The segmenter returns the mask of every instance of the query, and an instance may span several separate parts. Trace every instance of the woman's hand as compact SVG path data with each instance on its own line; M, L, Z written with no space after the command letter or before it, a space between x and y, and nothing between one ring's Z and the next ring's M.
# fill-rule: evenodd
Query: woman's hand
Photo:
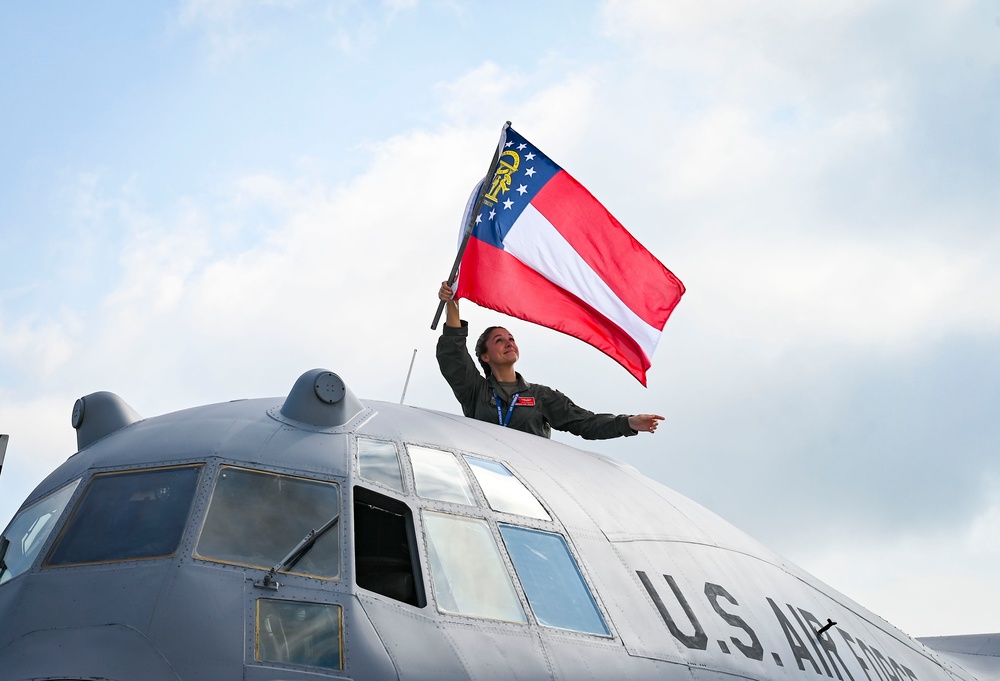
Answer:
M649 414L632 415L628 419L628 424L634 431L643 432L655 433L657 426L660 421L664 420L664 416Z
M458 301L454 300L454 291L445 280L441 285L438 295L439 299L446 302L446 314L445 325L452 327L460 327L461 323L458 304Z

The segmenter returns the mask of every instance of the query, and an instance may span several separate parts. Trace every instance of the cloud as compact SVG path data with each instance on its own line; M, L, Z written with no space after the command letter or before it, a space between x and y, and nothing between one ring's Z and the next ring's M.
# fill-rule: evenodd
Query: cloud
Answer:
M176 17L177 26L181 29L202 34L207 48L207 63L213 68L218 68L272 42L278 33L266 22L258 21L259 17L288 16L292 10L307 4L299 0L186 0L178 9Z
M891 209L909 217L963 215L969 202L980 203L988 182L999 178L1000 154L994 126L1000 87L992 75L1000 60L994 49L995 35L982 32L981 5L966 2L917 4L888 1L839 3L834 7L781 3L683 3L614 2L607 11L612 37L641 45L645 55L629 85L642 91L654 109L665 109L670 152L681 151L677 169L704 168L707 153L686 162L699 149L719 154L718 173L733 167L727 150L746 150L739 165L716 187L741 186L756 179L758 187L788 187L820 205L827 215L840 215L873 230L870 218ZM887 227L908 230L910 225L897 222Z
M145 214L137 203L124 211L127 234L117 254L122 273L88 321L86 336L73 357L86 356L87 373L97 376L135 367L135 377L125 381L141 399L151 391L142 382L162 371L168 375L155 392L170 386L184 393L185 376L197 375L222 383L236 368L258 362L271 364L266 381L280 377L280 386L321 358L353 357L357 366L370 366L379 375L380 354L401 352L396 336L402 328L424 328L426 322L415 311L425 308L429 321L436 282L449 267L456 225L469 180L463 168L479 168L491 145L490 135L459 131L398 135L371 149L371 168L340 187L259 174L237 177L224 192L228 199L205 206L190 198L163 214ZM272 223L262 230L257 224L261 211L271 216ZM255 239L239 247L240 235L253 233ZM441 274L427 265L438 261ZM227 225L217 233L215 224Z
M452 121L463 124L470 120L477 120L486 116L494 117L493 112L509 109L512 97L520 78L517 74L512 73L493 62L487 61L452 81L436 83L435 90L443 104L443 112Z
M786 342L838 347L864 347L871 351L904 350L915 343L922 346L948 334L997 334L1000 330L1000 311L985 292L1000 290L998 248L985 248L977 252L935 243L919 237L902 241L862 240L845 236L822 235L759 239L748 234L728 237L724 243L699 244L698 252L688 256L704 264L698 271L696 298L690 302L706 332L738 332L758 350L769 345L773 353L787 350Z
M895 0L851 0L833 5L808 5L789 0L740 2L683 0L666 4L648 0L614 0L604 5L603 14L608 35L640 41L647 57L660 65L703 76L701 85L717 92L720 87L738 86L729 98L755 97L762 85L765 95L792 89L815 96L842 94L847 91L863 92L874 83L891 84L887 76L905 74L915 65L978 49L954 39L955 32L980 22L981 4L966 0L944 3L908 3Z
M996 631L996 612L1000 605L1000 594L995 587L995 564L1000 555L1000 547L992 538L1000 535L999 485L993 484L991 505L954 529L926 532L912 531L873 543L860 539L833 547L829 546L802 552L797 558L800 564L817 576L891 622L907 622L907 633L916 636L953 635Z
M277 8L285 10L289 10L304 4L299 0L187 0L179 7L178 18L182 25L231 23L242 14L249 12L256 8Z
M0 309L0 353L4 358L4 363L10 365L11 369L3 372L12 380L16 374L38 377L50 375L66 363L72 355L72 331L79 323L68 310L62 309L61 322L48 319L28 318L21 317L5 323L4 317Z
M964 538L964 550L977 555L994 556L1000 556L1000 481L994 479L991 486L992 490L989 504L980 514L973 519Z
M200 22L225 22L230 21L242 10L251 5L256 4L255 0L186 0L179 9L178 18L182 25L190 25Z
M392 19L404 12L414 10L419 4L419 0L383 0L383 6L388 10L390 19Z
M0 525L4 526L24 500L25 496L51 471L61 464L75 451L75 432L70 426L71 409L76 398L70 399L65 390L46 389L44 396L32 397L32 393L40 392L37 385L34 390L19 387L16 391L9 388L0 388L0 432L11 435L5 457L0 485Z

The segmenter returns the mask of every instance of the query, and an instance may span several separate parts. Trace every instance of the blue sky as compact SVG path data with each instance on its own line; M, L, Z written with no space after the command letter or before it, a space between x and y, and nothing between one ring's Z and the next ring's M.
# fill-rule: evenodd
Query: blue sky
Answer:
M114 390L146 417L211 401L285 394L300 372L319 365L338 371L361 397L397 401L413 347L419 349L407 403L459 411L433 360L435 291L452 261L457 221L506 119L582 182L689 287L654 357L647 390L586 345L518 321L504 321L520 340L522 373L597 411L666 413L668 420L656 436L593 444L705 505L915 636L1000 630L1000 591L995 576L1000 544L1000 142L1000 7L993 2L854 0L820 7L787 0L744 2L709 0L513 3L196 0L178 3L7 4L0 13L0 429L12 437L0 485L0 520L5 522L36 483L76 449L68 418L75 398L99 390ZM499 315L467 304L462 310L474 328L493 323Z

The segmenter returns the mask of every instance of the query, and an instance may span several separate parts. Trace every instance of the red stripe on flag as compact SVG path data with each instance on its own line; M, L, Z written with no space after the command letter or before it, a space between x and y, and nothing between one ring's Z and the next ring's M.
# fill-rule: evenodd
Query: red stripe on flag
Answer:
M531 203L555 228L620 299L638 316L656 329L661 331L685 290L683 284L644 247L581 185L562 169L540 190Z
M645 386L650 360L633 338L617 325L581 299L556 286L509 254L472 236L463 257L456 298L465 298L487 308L559 331L584 341L613 358L634 376Z

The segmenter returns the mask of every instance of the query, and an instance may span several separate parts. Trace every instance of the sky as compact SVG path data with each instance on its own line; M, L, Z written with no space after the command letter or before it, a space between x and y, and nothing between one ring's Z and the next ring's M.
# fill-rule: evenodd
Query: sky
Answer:
M657 434L596 443L558 434L556 439L616 457L704 505L913 636L1000 631L1000 4L995 0L846 0L830 4L787 0L632 0L481 3L456 0L195 0L142 3L5 3L0 9L0 432L11 435L0 481L0 527L44 476L77 450L69 415L78 396L112 390L147 418L204 403L285 395L300 373L318 366L336 371L361 399L399 401L413 349L418 351L406 403L460 414L434 360L436 291L453 261L458 225L468 194L485 171L505 120L579 180L688 287L664 331L644 388L614 362L579 341L466 303L461 310L474 330L500 322L519 339L521 373L596 412L665 414Z

